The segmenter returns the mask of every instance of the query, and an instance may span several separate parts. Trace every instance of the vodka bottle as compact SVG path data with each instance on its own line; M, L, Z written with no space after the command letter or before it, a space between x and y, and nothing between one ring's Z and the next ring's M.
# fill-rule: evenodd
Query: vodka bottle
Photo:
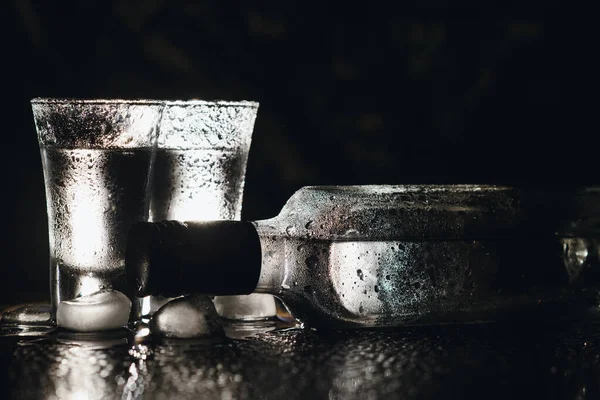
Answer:
M172 296L195 292L211 295L229 295L251 293L269 293L280 297L299 320L311 326L368 327L497 320L508 316L530 318L535 315L558 317L556 310L566 311L569 316L589 300L588 295L574 286L566 272L564 244L555 234L547 235L530 227L522 206L522 191L509 187L464 185L381 186L360 186L304 187L294 194L275 218L256 221L230 221L137 223L129 233L126 261L129 282L138 296L157 294Z

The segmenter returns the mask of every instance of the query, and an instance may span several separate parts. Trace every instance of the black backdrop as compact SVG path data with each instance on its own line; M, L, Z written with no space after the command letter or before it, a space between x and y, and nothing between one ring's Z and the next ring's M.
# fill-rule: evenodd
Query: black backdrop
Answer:
M3 5L6 22L3 98L4 149L2 163L6 185L2 195L8 218L4 225L0 288L0 304L48 297L48 244L42 171L29 100L34 97L194 98L260 101L248 167L242 217L255 220L274 216L296 188L317 184L487 183L523 185L597 184L594 150L585 131L563 130L561 122L564 112L561 94L567 61L559 45L564 30L552 1L530 9L448 8L444 2L430 1L400 9L376 9L371 4L283 2L266 3L169 0L141 1L98 0L49 2L36 0L9 0Z

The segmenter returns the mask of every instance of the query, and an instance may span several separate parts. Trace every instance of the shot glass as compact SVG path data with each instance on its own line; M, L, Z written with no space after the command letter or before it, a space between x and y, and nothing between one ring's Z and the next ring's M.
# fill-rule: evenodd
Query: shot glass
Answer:
M166 101L159 128L156 160L152 184L150 214L150 221L177 220L231 220L240 219L247 161L259 103L247 101L218 101L186 100L186 101ZM260 319L275 316L276 312L274 297L262 294L252 294L244 296L215 297L214 302L219 315L233 319ZM149 296L138 301L134 314L138 319L148 317L170 299L157 296Z
M149 212L149 186L156 148L157 128L163 108L163 102L147 100L105 100L49 99L35 98L31 102L41 155L45 183L49 236L52 317L59 326L82 331L110 329L125 315L129 317L129 309L123 310L125 303L130 308L130 302L124 294L128 292L125 274L124 259L127 232L134 222L147 220ZM76 301L98 293L105 294L80 303ZM105 293L120 293L120 297Z

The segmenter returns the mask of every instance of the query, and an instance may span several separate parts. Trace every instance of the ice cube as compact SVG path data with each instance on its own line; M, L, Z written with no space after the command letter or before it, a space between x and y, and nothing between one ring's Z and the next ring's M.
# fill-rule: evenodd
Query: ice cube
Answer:
M249 295L233 296L221 296L215 297L214 302L217 311L219 315L225 318L235 320L258 320L271 318L276 316L277 311L274 296L267 294L254 293Z
M192 295L175 299L166 304L155 313L151 321L151 330L153 334L169 337L182 338L189 338L205 336L225 335L214 305L208 296L198 295Z
M109 291L103 291L69 300L63 301L58 304L56 317L58 326L75 331L84 332L88 332L108 330L120 328L126 326L128 322L131 306L131 302L128 297L118 291L111 290Z

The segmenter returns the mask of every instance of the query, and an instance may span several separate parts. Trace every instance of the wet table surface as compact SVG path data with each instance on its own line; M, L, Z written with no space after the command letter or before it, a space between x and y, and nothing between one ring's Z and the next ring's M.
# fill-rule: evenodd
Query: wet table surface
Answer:
M327 332L302 329L267 331L274 328L270 322L244 328L228 326L228 337L190 340L136 338L127 330L93 335L55 331L41 335L0 337L1 398L28 399L99 399L103 398L184 399L411 399L497 398L592 399L600 398L600 324L579 322L555 324L493 324Z

